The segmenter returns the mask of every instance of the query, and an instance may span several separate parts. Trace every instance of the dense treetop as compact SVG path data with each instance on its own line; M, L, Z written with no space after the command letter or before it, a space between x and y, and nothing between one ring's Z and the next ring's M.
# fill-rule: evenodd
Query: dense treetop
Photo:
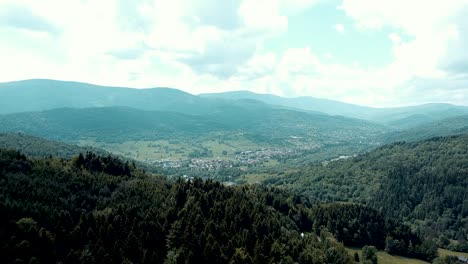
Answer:
M1 150L0 155L0 215L0 254L2 263L28 262L33 263L50 263L59 261L69 263L193 263L197 262L215 263L352 263L352 259L338 240L350 245L361 245L370 244L382 248L385 242L383 235L413 246L399 253L417 256L423 258L432 258L431 249L406 227L398 223L393 223L378 212L361 206L350 204L323 205L312 203L307 199L275 188L255 186L225 187L221 183L197 179L181 179L171 182L159 176L146 174L129 164L110 156L99 156L89 152L68 160L56 158L30 159L18 152Z
M391 217L403 220L415 227L423 236L443 239L442 246L448 246L447 238L456 241L453 246L458 245L458 250L465 250L468 232L468 135L447 137L439 137L419 142L411 143L400 142L379 148L366 154L348 159L311 166L299 171L289 173L283 176L268 180L269 183L291 189L318 201L344 201L365 203Z

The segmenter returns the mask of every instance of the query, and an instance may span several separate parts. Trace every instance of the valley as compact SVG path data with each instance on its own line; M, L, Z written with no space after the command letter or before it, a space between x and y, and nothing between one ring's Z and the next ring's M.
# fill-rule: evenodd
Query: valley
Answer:
M426 1L345 0L204 0L200 1L178 0L70 0L66 1L0 0L0 264L468 264L468 35L468 0Z
M111 233L101 233L86 237L73 233L74 238L85 243L96 258L113 255L117 263L127 258L140 263L150 251L153 260L187 258L194 254L207 260L224 262L239 257L262 261L286 257L296 260L321 259L327 263L348 263L356 250L349 247L376 246L378 263L424 263L443 260L445 256L468 251L468 151L468 120L464 107L440 104L394 109L376 109L311 98L290 99L256 94L218 95L190 95L174 89L158 88L140 91L124 88L102 87L85 84L42 80L33 80L10 84L0 84L0 94L6 96L21 85L27 101L28 89L50 89L60 93L22 109L0 114L0 170L2 183L9 187L0 189L0 194L6 203L0 203L0 209L16 221L18 236L25 237L21 226L26 225L44 228L60 241L60 230L48 224L69 214L72 221L61 228L87 228L96 234L98 227L78 219L97 217L101 224L108 225L108 217L125 217L150 228L152 221L167 223L155 231L162 239L156 239L164 249L146 245L147 237L135 234L141 243L135 250L110 243L93 246ZM225 206L244 216L234 223L219 217L219 197L231 197ZM216 228L226 230L228 224L242 235L222 246L211 241L226 240L226 234L213 233ZM214 223L225 222L202 232L202 240L193 241L187 235L203 224ZM57 101L65 103L78 88L86 91L82 99L70 104L57 105ZM45 194L50 195L51 185L62 190L55 199L60 202L50 206ZM300 243L299 232L309 234L314 249ZM40 257L76 261L84 257L57 255ZM154 215L146 199L164 208L160 215ZM267 234L275 239L246 238L248 232ZM26 194L18 185L39 186L33 194ZM24 203L16 197L27 197L42 204L39 212L36 204ZM81 246L70 244L66 251L86 252ZM247 231L244 221L261 221ZM232 207L232 201L246 203L250 207ZM282 223L282 228L270 222L273 217ZM142 215L133 215L133 207L141 209ZM255 210L257 216L247 216L244 212ZM70 179L55 178L58 174L69 175ZM322 108L309 108L311 100ZM421 111L430 113L431 118L420 116ZM121 255L112 253L115 247L120 247ZM356 109L347 117L344 109ZM73 196L64 198L73 187ZM200 255L188 247L197 247ZM137 192L146 197L135 198ZM207 198L210 189L214 197ZM20 250L21 254L36 254ZM184 240L177 239L185 233ZM293 246L284 237L291 239Z

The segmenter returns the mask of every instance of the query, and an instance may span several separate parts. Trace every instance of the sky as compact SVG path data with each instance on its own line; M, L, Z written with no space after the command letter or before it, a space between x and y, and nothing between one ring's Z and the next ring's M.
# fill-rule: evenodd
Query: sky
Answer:
M236 0L98 0L0 0L0 82L37 78L79 81L102 85L142 88L155 87L173 87L193 94L239 90L247 90L259 93L269 93L288 97L311 96L376 107L402 106L433 102L444 102L468 106L468 0Z

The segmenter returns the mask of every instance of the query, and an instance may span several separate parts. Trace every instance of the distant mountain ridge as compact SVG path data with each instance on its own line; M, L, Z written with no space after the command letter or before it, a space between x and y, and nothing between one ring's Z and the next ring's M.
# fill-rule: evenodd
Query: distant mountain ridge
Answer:
M223 102L202 98L176 89L168 88L160 88L138 89L119 87L108 87L84 83L39 79L21 81L4 83L0 83L0 114L41 111L69 107L74 108L107 107L120 106L137 108L142 110L165 111L170 111L195 114L204 114L221 107Z
M248 91L229 91L231 92L201 94L198 96L209 98L214 98L233 99L237 100L242 99L252 99L275 105L279 105L297 109L321 112L333 115L342 115L357 118L362 118L366 113L372 109L371 107L361 106L327 99L323 99L306 96L300 97L289 98L268 94L261 94ZM346 115L342 113L348 113Z
M464 106L459 106L443 103L432 103L413 106L390 108L375 108L350 104L332 100L315 98L306 96L302 97L288 98L267 94L260 94L247 91L234 91L232 92L201 94L200 97L211 98L234 99L253 99L270 104L305 110L321 112L332 115L339 115L367 120L383 124L400 129L405 129L431 122L444 119L468 114L468 107Z
M0 114L8 114L22 112L44 111L59 108L123 107L128 107L150 111L167 111L193 115L205 115L225 111L226 108L239 107L239 101L244 100L240 104L244 104L251 100L250 104L261 103L268 104L277 108L286 108L299 111L318 112L330 115L338 115L371 121L397 129L406 129L436 121L463 115L468 115L468 107L436 103L405 107L393 108L375 108L350 104L332 100L307 97L286 98L269 94L259 94L247 91L237 91L213 94L205 94L195 95L171 88L159 88L137 89L121 87L109 87L77 82L61 81L42 79L29 80L0 83Z
M433 121L428 123L424 123L418 126L412 127L408 129L400 131L393 131L386 134L382 136L382 142L389 143L399 141L407 141L411 142L441 136L447 136L464 134L468 134L468 115L464 115Z

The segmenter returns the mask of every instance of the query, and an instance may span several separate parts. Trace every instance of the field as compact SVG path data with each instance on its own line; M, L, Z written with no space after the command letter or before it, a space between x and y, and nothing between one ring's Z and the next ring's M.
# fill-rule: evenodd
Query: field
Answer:
M103 149L120 155L142 161L157 161L165 159L172 160L186 160L192 158L213 158L225 160L232 160L237 152L246 151L250 151L263 148L266 146L261 146L251 141L241 137L232 137L226 140L200 139L195 140L183 139L147 141L128 141L120 143L113 143L99 142L92 140L79 140L79 146L91 146Z
M468 259L468 253L458 252L448 250L439 248L438 250L439 256L460 256L467 257Z
M429 263L421 260L402 257L398 256L390 255L384 251L379 251L377 254L379 264L426 264ZM361 249L347 248L351 255L353 256L355 252L358 252L360 259L362 259L361 253Z
M380 251L377 253L378 259L378 263L381 264L420 264L429 263L424 261L416 259L407 258L398 256L390 255L384 251ZM446 256L461 256L468 257L468 253L457 252L439 248L438 250L439 256L443 257ZM361 255L361 250L359 249L351 248L347 248L351 255L354 255L355 252L358 252L360 259L362 258Z

